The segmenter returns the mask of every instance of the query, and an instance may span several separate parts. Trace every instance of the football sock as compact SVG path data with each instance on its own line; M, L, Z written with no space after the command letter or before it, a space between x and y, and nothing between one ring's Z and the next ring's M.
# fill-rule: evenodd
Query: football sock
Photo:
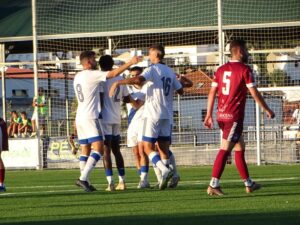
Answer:
M148 180L148 176L149 166L141 166L141 176L140 177L142 181L147 181Z
M249 177L249 174L247 165L245 159L245 151L243 150L239 151L235 151L235 163L241 177L243 179L246 186L250 186L252 185L252 181Z
M80 171L81 174L84 169L86 164L86 163L88 159L88 156L84 155L81 155L79 159L79 163ZM87 180L90 185L90 183L89 178L87 176Z
M87 179L89 176L89 175L95 166L98 161L99 161L101 157L100 153L93 151L90 156L89 156L85 166L82 172L81 173L80 180L85 181L87 181Z
M157 166L154 165L156 164L152 164L153 166L154 171L158 182L160 182L160 181L162 178L161 172Z
M169 172L169 170L161 160L161 159L158 153L153 151L153 153L152 151L149 155L149 158L153 164L154 164L158 167L162 174L165 174Z
M113 182L113 173L112 169L105 169L106 178L108 182L108 184L112 184Z
M125 182L125 169L123 168L118 168L119 180L119 182Z
M170 160L168 159L163 159L161 160L167 168L169 168L170 162Z
M218 178L219 180L224 170L226 163L229 152L230 151L228 151L221 149L220 149L217 155L213 166L212 175L213 178Z
M170 163L170 167L173 171L174 175L172 176L177 177L178 175L177 168L175 159L174 155L170 149L169 152L169 157Z

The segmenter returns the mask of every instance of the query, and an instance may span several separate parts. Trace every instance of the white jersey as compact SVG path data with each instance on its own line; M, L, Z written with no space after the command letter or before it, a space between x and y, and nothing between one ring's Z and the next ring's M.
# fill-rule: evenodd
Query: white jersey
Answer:
M172 69L165 65L160 63L149 66L142 74L148 82L146 93L145 106L144 115L143 113L144 118L148 118L153 120L164 119L173 119L173 94L174 90L178 90L182 87L181 83L177 80L176 76Z
M292 117L296 119L297 120L297 124L299 124L300 126L300 109L296 109L293 113Z
M96 70L84 70L78 73L77 73L74 79L74 88L78 104L76 116L76 120L91 119L97 119L100 111L99 107L100 103L100 98L98 88L100 82L105 81L108 72L104 72Z
M113 97L111 99L109 96L109 92L110 88L115 81L121 80L125 79L121 75L110 79L107 79L103 84L103 93L104 99L103 97L104 105L102 111L102 122L108 124L120 124L121 122L121 101L124 96L128 96L129 94L127 87L122 85L118 86Z
M137 121L143 118L144 105L143 105L138 109L137 110L133 108L131 104L128 103L127 105L128 119L128 124L129 126L132 121ZM141 88L143 89L138 89L132 86L129 86L129 89L131 97L135 100L140 100L144 102L145 102L145 96L147 83Z

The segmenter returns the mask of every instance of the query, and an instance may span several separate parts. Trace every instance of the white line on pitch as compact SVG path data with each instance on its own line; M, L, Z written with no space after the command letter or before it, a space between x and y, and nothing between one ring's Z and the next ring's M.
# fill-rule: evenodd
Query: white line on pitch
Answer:
M80 189L72 189L70 190L61 190L37 191L19 192L9 193L11 192L5 193L1 193L0 196L13 196L31 194L35 194L54 193L75 192L82 192L82 190ZM74 187L74 185L60 185L56 186L40 186L20 187L15 187L10 189L18 189L22 188L24 189L29 188L27 189L40 188L54 188L61 187L59 188L66 187ZM256 181L275 181L294 180L299 180L300 178L298 177L290 177L288 178L270 178L256 179ZM184 186L187 186L191 184L206 184L209 182L207 181L181 181L180 184ZM223 183L232 183L241 182L241 180L224 180ZM136 188L136 183L127 183L128 188L132 188L132 189ZM104 184L95 184L95 185L99 186L104 186Z

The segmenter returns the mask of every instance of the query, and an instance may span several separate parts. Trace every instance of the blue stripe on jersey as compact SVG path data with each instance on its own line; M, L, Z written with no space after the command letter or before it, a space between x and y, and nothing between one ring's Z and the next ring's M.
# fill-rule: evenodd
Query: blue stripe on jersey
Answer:
M170 136L158 136L157 140L164 141L170 141L171 140Z
M133 108L131 108L129 113L128 116L128 126L129 126L137 110L136 110Z
M142 140L147 142L154 143L157 141L157 138L153 138L144 136L143 135Z

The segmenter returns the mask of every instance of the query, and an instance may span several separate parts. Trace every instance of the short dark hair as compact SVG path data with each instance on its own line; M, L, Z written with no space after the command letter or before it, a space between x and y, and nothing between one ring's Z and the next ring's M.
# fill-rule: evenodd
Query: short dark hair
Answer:
M141 73L143 72L143 68L138 66L133 66L135 67L130 68L130 72L133 71L137 71Z
M91 59L93 57L95 57L96 53L94 51L86 50L88 51L83 51L80 55L80 62L84 61L82 60Z
M112 70L114 63L112 56L108 55L104 55L100 57L99 62L100 67L102 71L107 71Z
M14 110L10 112L12 113L10 114L16 114L18 113Z
M165 52L164 46L160 44L154 44L150 46L149 49L150 51L151 49L157 51L157 57L161 60L164 58Z
M19 114L24 115L26 116L28 114L24 111L23 111Z
M246 42L242 39L234 39L236 40L232 40L230 43L230 52L231 52L233 48L239 47L246 48Z

